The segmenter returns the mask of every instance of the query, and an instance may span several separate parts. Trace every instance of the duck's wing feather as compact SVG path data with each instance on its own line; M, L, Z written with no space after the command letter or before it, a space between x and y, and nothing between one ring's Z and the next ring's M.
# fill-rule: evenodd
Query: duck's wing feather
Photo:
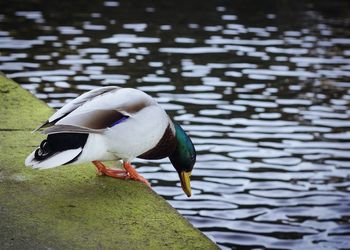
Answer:
M82 133L86 134L87 133L103 133L104 129L94 129L77 126L69 125L55 125L46 129L41 132L43 134L47 134L66 133Z
M111 86L109 87L103 87L92 90L81 95L68 103L61 108L57 111L44 123L39 126L34 130L32 131L33 133L42 128L51 126L58 122L60 120L68 115L75 110L80 107L85 103L90 101L96 97L112 91L115 91L121 88L115 86Z
M43 131L44 134L59 133L70 133L68 132L77 133L102 133L106 130L116 125L129 119L137 119L137 112L150 105L157 105L155 101L149 96L143 92L135 89L122 88L117 91L111 91L107 92L102 95L96 96L92 99L84 103L57 121L49 128Z

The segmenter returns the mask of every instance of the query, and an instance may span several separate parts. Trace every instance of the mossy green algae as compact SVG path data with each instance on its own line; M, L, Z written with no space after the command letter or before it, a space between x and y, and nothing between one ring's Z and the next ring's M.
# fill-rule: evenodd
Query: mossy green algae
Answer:
M137 182L119 180L107 177L97 177L92 164L65 166L48 170L35 170L24 167L23 161L43 137L39 134L31 134L30 131L46 119L53 111L44 103L34 97L15 83L0 75L0 219L0 237L1 249L157 249L217 249L216 245L191 225L169 205L166 201L144 185Z

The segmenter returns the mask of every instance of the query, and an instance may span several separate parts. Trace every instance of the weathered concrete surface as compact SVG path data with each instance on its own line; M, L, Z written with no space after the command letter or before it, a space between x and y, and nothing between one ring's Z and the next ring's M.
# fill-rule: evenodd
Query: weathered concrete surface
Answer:
M119 180L107 177L97 177L92 164L65 166L48 170L35 170L24 167L23 162L25 158L41 140L42 136L38 134L31 134L30 131L47 118L53 112L50 108L13 82L0 75L0 249L7 249L218 249L215 245L198 230L194 228L163 199L141 183L130 181Z

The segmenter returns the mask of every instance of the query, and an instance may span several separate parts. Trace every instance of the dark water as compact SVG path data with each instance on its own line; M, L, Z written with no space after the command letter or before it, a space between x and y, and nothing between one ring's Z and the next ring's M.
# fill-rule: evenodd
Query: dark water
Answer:
M193 197L187 199L179 187L178 178L167 159L155 162L135 161L140 171L150 180L154 189L222 248L271 249L350 249L350 110L350 1L344 1L173 1L2 1L0 2L0 70L55 108L59 108L67 101L88 90L101 86L114 85L139 88L154 96L169 113L182 123L193 139L198 152L198 160L193 178Z

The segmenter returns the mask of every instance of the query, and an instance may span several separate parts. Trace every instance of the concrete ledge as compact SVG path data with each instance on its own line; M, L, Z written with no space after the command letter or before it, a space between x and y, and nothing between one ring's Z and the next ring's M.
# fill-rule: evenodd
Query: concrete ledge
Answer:
M0 75L0 231L0 239L1 249L217 249L216 245L190 224L162 198L151 190L140 183L132 181L124 181L106 177L97 177L93 165L89 164L73 166L65 166L49 170L35 170L24 167L23 160L42 139L41 135L29 133L32 129L45 120L53 112L49 107L13 82Z

